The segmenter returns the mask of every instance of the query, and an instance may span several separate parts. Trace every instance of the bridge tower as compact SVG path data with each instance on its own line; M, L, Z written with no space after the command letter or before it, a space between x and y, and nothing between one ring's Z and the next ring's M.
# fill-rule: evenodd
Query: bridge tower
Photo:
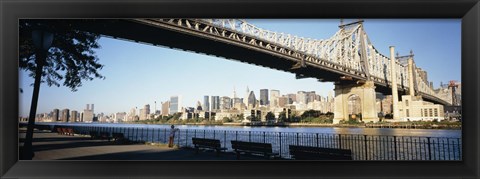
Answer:
M374 82L373 82L368 68L369 64L367 50L366 38L362 28L360 28L360 64L360 68L362 68L365 74L366 80L359 80L355 82L353 81L352 77L346 76L341 77L342 81L336 83L334 88L335 94L335 100L334 117L333 124L339 123L342 120L346 121L352 118L358 118L358 113L362 114L360 119L364 122L378 122L378 115L376 109L376 95ZM343 28L355 24L363 25L363 20L359 20L359 21L347 24L342 24L338 27Z

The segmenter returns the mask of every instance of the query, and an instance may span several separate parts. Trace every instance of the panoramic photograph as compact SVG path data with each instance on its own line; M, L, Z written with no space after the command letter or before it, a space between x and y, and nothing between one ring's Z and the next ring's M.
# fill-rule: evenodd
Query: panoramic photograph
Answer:
M313 160L317 161L344 160L377 161L462 161L461 19L19 19L19 106L18 123L20 160L230 160Z

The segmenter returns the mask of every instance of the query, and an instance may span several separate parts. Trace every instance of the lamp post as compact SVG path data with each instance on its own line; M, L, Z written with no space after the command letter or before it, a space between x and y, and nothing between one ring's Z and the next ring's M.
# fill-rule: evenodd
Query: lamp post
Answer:
M40 85L41 81L41 77L43 69L49 48L50 48L53 41L53 33L47 31L43 28L39 28L32 31L32 37L33 43L35 47L35 57L36 57L35 61L37 65L36 67L35 76L34 88L33 92L30 112L29 116L27 129L25 143L24 141L23 153L21 159L27 160L31 160L33 157L32 143L33 137L33 129L35 124L35 120L38 98Z

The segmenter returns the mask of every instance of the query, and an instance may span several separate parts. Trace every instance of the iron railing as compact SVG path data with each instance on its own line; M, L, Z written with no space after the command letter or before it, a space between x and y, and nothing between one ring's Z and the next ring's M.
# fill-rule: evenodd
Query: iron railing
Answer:
M282 158L291 158L289 151L289 145L294 145L344 149L348 149L352 150L352 158L355 160L462 160L462 138L430 137L404 136L368 135L339 134L280 132L252 131L214 130L182 129L177 132L175 136L174 143L180 147L193 147L191 138L207 138L220 140L222 146L228 148L227 152L232 150L230 141L235 140L264 143L271 143L273 151L280 154ZM88 135L90 131L95 131L111 133L122 133L129 140L138 142L167 143L168 141L170 129L165 128L117 127L91 126L78 126L74 125L62 126L56 125L51 128L64 127L74 128L75 133Z

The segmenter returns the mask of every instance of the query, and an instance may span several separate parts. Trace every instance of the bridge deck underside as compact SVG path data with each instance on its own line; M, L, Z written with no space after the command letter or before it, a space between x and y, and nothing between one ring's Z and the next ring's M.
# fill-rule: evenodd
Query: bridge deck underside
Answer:
M216 56L269 68L297 74L301 74L305 77L312 77L324 82L333 82L354 83L358 80L364 80L359 78L349 81L341 81L340 78L343 74L309 65L306 67L298 69L291 69L298 61L267 53L261 51L253 48L248 48L232 43L228 43L203 36L199 36L177 31L171 29L158 27L137 22L130 20L119 20L98 19L94 20L71 20L74 25L79 29L108 36L115 38L154 45L162 46L170 48ZM376 83L376 91L386 95L391 94L391 89L388 85ZM399 86L399 95L406 94L406 91ZM424 98L428 101L435 101L435 99ZM177 67L168 67L172 69ZM254 72L245 72L248 73L256 73Z

